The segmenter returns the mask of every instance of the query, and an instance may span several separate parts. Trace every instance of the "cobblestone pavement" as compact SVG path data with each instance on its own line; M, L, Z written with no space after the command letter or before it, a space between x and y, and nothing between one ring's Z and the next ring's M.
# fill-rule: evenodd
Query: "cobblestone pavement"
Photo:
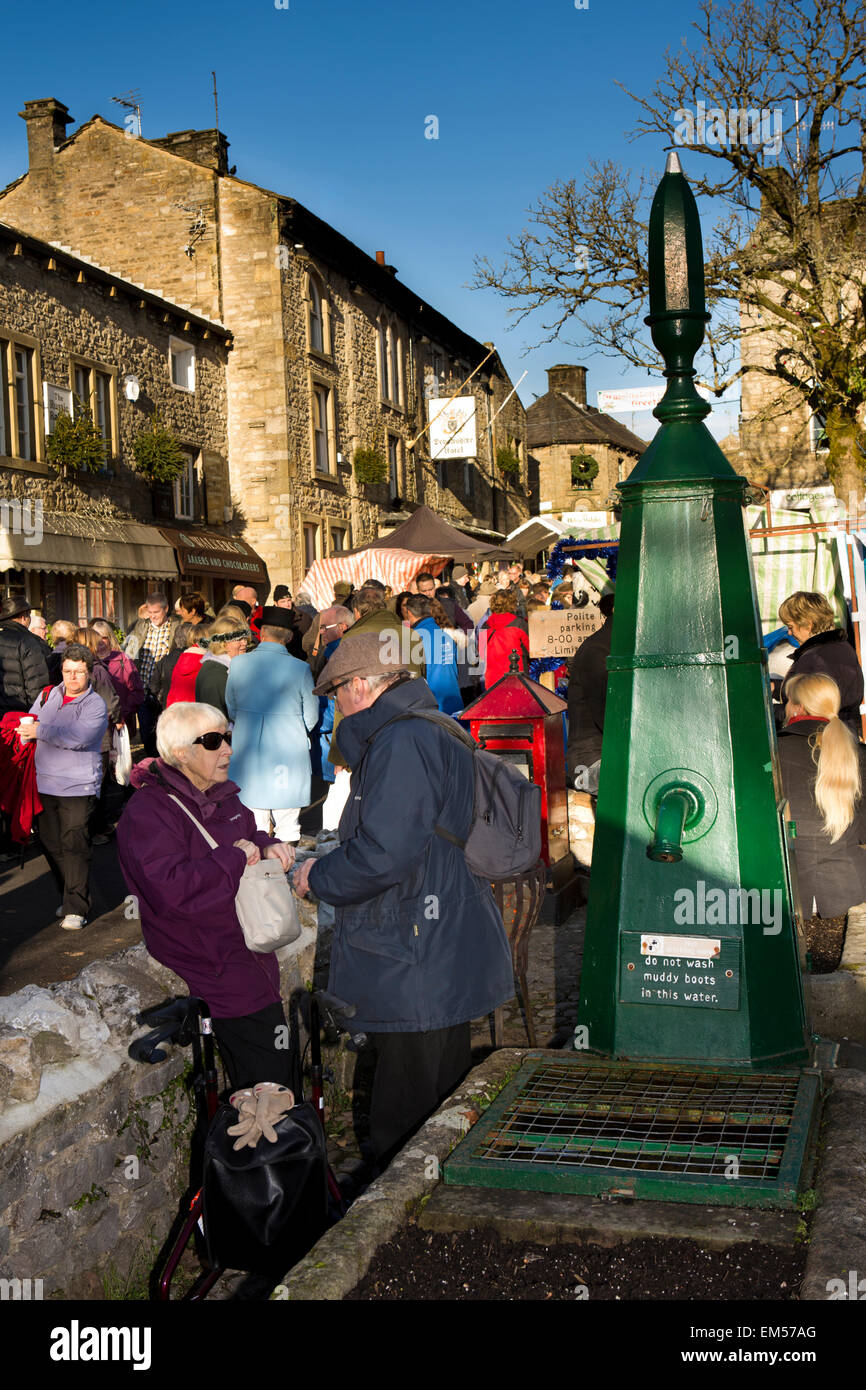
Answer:
M537 924L530 938L527 977L529 1001L535 1024L537 1046L544 1047L560 1045L570 1034L576 1021L587 906L582 905L560 926L544 923ZM516 997L503 1008L503 1047L525 1046L527 1035L519 1003ZM487 1048L492 1044L488 1020L478 1020L473 1023L472 1038L473 1048Z

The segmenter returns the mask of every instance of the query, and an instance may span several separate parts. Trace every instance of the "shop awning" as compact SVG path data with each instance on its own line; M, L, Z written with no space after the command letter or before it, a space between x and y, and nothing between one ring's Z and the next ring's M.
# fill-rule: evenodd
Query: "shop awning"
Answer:
M196 576L209 576L230 579L236 583L246 580L253 584L265 584L269 582L267 569L263 561L246 541L202 528L181 528L161 527L162 536L175 550L181 575L186 579L194 580Z
M45 511L37 504L24 501L18 509L11 503L5 503L9 515L0 517L0 572L8 569L79 574L109 578L178 579L178 569L172 546L164 539L158 528L139 523Z

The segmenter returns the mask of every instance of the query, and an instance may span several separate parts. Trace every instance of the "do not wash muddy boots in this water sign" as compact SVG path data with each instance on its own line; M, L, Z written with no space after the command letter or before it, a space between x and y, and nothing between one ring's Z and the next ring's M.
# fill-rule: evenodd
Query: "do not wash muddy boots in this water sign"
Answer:
M693 359L703 340L706 320L701 236L697 208L676 155L671 155L652 207L649 233L650 323L654 342L665 360L667 391L654 413L663 425L628 480L620 485L622 524L597 817L576 1045L598 1056L752 1068L797 1067L809 1060L796 899L788 863L784 806L744 511L748 482L736 474L702 421L710 409L694 389Z

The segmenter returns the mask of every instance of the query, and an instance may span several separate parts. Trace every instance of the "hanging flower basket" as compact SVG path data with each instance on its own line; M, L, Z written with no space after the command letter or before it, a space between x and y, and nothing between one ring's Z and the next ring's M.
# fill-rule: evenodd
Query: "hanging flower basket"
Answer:
M497 449L496 456L497 466L506 477L517 478L520 472L520 457L511 446L501 446Z
M56 417L53 430L47 441L46 451L48 462L57 468L70 469L93 473L102 471L106 466L107 451L106 443L95 426L89 410L76 397L74 421L64 410Z
M151 486L174 482L182 473L186 460L179 443L163 423L158 412L154 412L148 427L137 434L133 444L134 470L146 479Z
M377 450L373 448L360 448L355 451L353 458L353 467L356 479L362 485L368 485L382 484L388 480L388 465L383 455Z

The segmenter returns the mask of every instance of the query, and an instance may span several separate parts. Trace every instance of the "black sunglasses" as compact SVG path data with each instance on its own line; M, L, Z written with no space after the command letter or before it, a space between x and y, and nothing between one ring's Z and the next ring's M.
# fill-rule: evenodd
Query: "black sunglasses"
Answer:
M195 739L192 743L202 745L206 751L211 752L215 751L220 748L221 743L225 742L231 748L232 738L231 732L227 732L209 731Z

